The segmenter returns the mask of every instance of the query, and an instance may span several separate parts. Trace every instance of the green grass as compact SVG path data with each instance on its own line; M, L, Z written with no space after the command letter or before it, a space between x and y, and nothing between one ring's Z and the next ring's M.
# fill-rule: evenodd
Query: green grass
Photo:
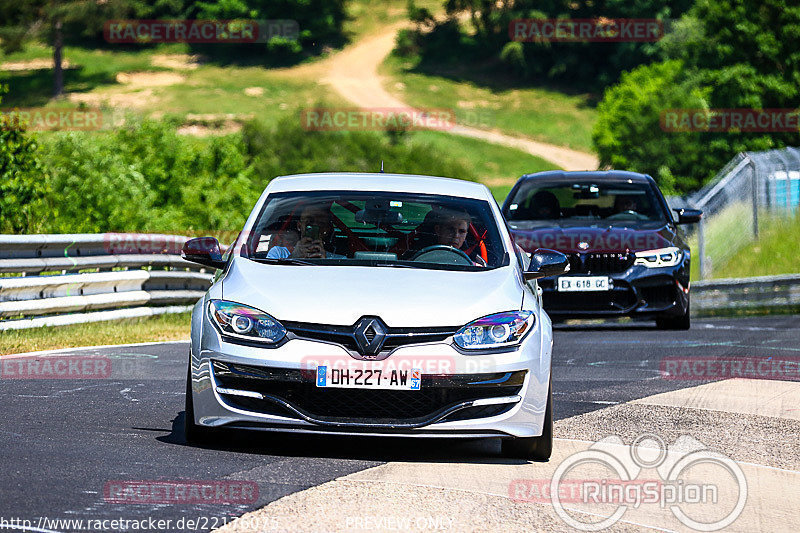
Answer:
M179 340L188 339L190 328L190 313L160 315L152 317L120 320L54 327L48 327L0 332L0 355L5 355L25 352L86 346Z
M719 275L722 265L726 264L739 248L745 245L751 236L751 227L743 228L743 221L750 221L750 211L748 205L744 203L730 205L722 211L704 220L705 230L705 255L711 264L712 277L726 277ZM700 280L699 241L699 226L688 242L693 254L690 276L692 280Z
M490 189L498 202L502 202L515 182L522 174L547 170L558 169L553 164L543 159L512 148L488 143L479 140L448 134L444 132L421 131L411 133L411 142L430 144L442 153L461 162L465 166L473 170L479 181L487 185Z
M360 37L377 31L384 26L407 20L407 0L383 0L379 1L373 0L350 0L348 7L348 14L349 18L344 25L345 34L352 40L356 40ZM429 9L434 14L442 10L442 0L414 0L417 7Z
M796 215L792 218L778 215L773 215L766 218L762 216L759 232L759 239L745 245L720 268L714 270L714 278L733 278L800 273L800 256L798 252L798 243L800 243L800 215ZM743 231L750 231L749 227Z
M381 72L389 78L385 85L389 92L413 106L455 108L459 114L472 114L482 119L491 129L495 128L505 133L534 139L589 152L593 151L591 131L597 116L590 95L569 95L553 90L533 87L523 88L498 88L496 79L493 86L446 73L435 75L415 71L413 62L390 56L381 67Z
M122 72L151 71L163 71L168 69L151 65L152 57L158 54L186 52L185 45L165 45L160 47L137 50L117 50L87 49L79 47L64 47L64 58L70 64L64 71L65 91L83 93L107 86L117 85L116 75ZM47 105L52 96L54 87L52 66L48 69L17 71L0 71L0 83L9 84L10 92L3 96L3 107L35 107ZM38 59L52 61L52 49L43 45L34 43L27 46L21 51L6 55L0 56L0 62L17 62Z

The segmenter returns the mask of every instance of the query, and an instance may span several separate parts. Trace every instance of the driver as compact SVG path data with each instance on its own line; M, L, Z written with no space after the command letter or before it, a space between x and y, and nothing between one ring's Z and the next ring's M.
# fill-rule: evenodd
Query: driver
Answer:
M290 253L289 247L277 245L271 248L267 254L267 258L281 259L290 257L295 258L313 258L344 259L344 256L328 251L332 247L331 240L333 233L332 215L330 209L330 203L319 203L305 205L300 213L297 229L300 235L300 239ZM314 227L318 228L318 235L314 236L306 233Z
M434 228L434 232L436 236L437 244L451 246L460 250L466 239L471 218L466 212L462 212L446 209L442 209L437 218Z
M614 209L615 213L618 214L628 212L638 212L638 204L636 198L632 196L626 195L620 195L615 198Z
M438 214L434 228L434 232L437 244L448 246L461 250L465 243L471 219L470 215L464 211L448 209L442 209ZM472 259L475 266L486 266L486 262L479 255Z

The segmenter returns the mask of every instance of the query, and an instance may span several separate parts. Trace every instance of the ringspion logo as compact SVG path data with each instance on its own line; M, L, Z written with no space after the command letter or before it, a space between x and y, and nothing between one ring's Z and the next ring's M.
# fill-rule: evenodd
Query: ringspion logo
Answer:
M551 503L559 517L568 525L580 531L599 531L614 525L630 510L645 506L648 512L668 512L684 526L699 531L717 531L730 526L741 514L747 501L748 485L741 467L729 457L710 449L697 439L683 434L668 447L660 436L650 433L645 433L636 437L628 447L619 436L613 435L605 438L585 450L572 454L558 465L548 485L540 480L516 479L509 486L509 495L513 501Z

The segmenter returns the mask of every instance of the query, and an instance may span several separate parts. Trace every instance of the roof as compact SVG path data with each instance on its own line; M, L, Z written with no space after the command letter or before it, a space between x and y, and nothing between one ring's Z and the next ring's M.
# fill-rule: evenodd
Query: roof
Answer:
M597 170L595 171L547 171L523 175L520 180L543 179L566 180L564 181L585 179L588 180L603 180L608 181L625 180L623 181L631 180L643 182L649 182L651 178L647 175L635 172L616 170L603 171Z
M484 184L458 179L418 175L379 173L313 173L277 177L270 182L267 188L267 192L314 191L328 190L406 192L443 195L486 200L492 196Z

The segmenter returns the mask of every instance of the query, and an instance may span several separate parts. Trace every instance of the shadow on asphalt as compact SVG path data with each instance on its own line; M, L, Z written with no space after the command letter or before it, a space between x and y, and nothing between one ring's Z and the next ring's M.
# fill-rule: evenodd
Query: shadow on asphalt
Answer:
M199 445L187 444L183 429L185 412L181 411L173 420L170 434L156 437L159 442L202 449L259 455L338 459L384 462L427 462L446 463L499 464L518 465L527 463L523 460L503 458L500 454L500 439L463 439L382 437L294 434L265 431L229 430L222 432L220 442Z

